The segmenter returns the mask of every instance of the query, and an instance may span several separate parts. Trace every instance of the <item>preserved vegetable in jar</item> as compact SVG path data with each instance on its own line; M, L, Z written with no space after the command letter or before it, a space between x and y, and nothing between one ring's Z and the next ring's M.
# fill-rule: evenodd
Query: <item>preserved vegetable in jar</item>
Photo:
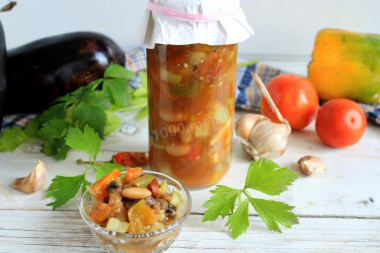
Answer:
M177 179L187 186L193 188L205 187L214 184L221 179L228 169L231 161L234 107L235 103L235 88L237 44L223 45L190 44L186 45L170 45L156 44L153 49L147 49L149 111L150 151L149 155L150 165L153 170L162 172Z

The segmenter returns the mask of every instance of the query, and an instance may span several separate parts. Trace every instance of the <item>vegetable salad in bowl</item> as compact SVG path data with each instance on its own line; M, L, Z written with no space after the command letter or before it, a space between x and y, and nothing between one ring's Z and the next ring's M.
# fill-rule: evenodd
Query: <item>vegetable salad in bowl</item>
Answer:
M102 248L110 252L161 252L169 248L179 234L183 222L190 213L191 205L191 197L188 191L177 181L161 173L149 171L143 171L140 167L134 168L127 168L125 173L121 173L118 169L112 171L97 181L92 186L87 187L87 191L82 196L79 209L82 217L85 222L90 228Z

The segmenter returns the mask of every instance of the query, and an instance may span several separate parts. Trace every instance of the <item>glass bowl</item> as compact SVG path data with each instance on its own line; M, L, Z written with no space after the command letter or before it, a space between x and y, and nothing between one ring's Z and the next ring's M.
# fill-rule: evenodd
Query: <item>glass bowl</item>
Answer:
M96 200L87 190L82 196L80 202L79 209L81 216L85 223L89 226L92 233L101 247L108 252L122 253L127 252L161 252L169 248L179 234L183 222L189 215L192 203L190 194L184 186L176 180L168 176L158 172L148 171L144 171L144 174L151 174L155 176L159 183L166 180L171 191L175 190L179 192L183 200L183 204L176 210L179 217L175 222L159 230L140 234L120 233L108 230L100 226L92 221L89 216L90 209Z

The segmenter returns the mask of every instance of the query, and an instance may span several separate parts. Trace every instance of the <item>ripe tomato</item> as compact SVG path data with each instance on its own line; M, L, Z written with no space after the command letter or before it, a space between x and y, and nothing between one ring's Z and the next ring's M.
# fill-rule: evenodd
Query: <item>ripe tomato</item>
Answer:
M332 99L322 105L316 120L316 131L321 140L326 144L333 147L344 147L352 145L358 142L362 136L367 126L366 116L360 106L354 101L347 99Z
M274 102L284 118L288 121L292 129L297 130L306 127L316 117L319 106L318 94L312 83L306 78L297 75L289 74L282 74L272 79L267 85L266 87ZM261 97L261 113L275 122L279 122L277 118L268 105L264 97Z

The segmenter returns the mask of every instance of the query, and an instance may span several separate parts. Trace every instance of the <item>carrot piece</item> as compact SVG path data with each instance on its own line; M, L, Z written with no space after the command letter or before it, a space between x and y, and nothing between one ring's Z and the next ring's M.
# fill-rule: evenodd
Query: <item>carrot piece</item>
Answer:
M112 210L112 206L105 203L101 201L96 201L94 205L92 207L89 215L92 220L96 223L101 223L108 219L108 217Z
M126 173L124 179L125 177L125 183L129 183L133 180L139 177L139 176L143 175L143 172L141 167L128 167L130 168L126 168Z
M152 197L156 198L159 192L159 190L160 186L156 178L155 177L149 185L148 184L148 188L152 193Z
M105 188L112 180L116 178L121 176L121 172L117 169L114 169L114 170L110 172L100 179L93 184L91 188L96 195L96 198L102 200L108 195L108 193Z

